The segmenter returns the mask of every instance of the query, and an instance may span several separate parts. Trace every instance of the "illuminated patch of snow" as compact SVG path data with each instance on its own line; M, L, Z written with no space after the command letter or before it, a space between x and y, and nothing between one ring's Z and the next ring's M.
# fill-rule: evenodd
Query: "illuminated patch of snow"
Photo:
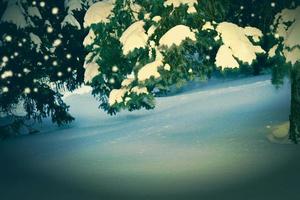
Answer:
M270 49L268 53L268 57L271 58L275 56L276 55L276 51L278 47L278 43L277 45L275 45Z
M145 34L145 30L143 27L145 23L143 21L139 21L134 23L125 30L120 39L121 44L122 42L123 48L123 54L126 55L132 51L137 48L142 48L146 47L148 39L148 37L146 33Z
M215 30L215 29L211 22L207 21L209 22L207 22L202 26L202 30Z
M192 41L196 41L196 38L195 33L192 32L188 26L182 25L178 25L172 28L166 33L161 37L159 42L160 46L165 46L170 47L173 45L179 46L183 41L187 39L191 39Z
M133 78L128 78L124 80L123 80L121 84L123 86L121 87L126 87L130 85L134 80Z
M91 29L90 29L88 34L85 38L83 42L83 44L85 47L89 45L93 44L94 40L95 40L96 36L93 30Z
M261 37L263 37L263 35L262 31L257 28L253 27L251 27L248 26L244 28L244 32L246 36L249 36L253 38L254 42L259 42Z
M140 87L136 86L132 88L131 91L132 92L138 94L136 95L147 94L149 93L147 88L145 87Z
M295 64L296 62L300 60L300 42L299 38L300 32L300 6L296 7L298 8L292 9L284 9L279 13L275 16L274 24L275 30L275 34L276 38L283 38L283 53L286 59L286 62L290 62L291 64Z
M105 1L98 2L92 5L87 11L84 18L84 26L85 28L91 26L92 24L96 24L102 22L106 23L109 22L109 17L112 13L112 12L114 5L115 0L103 0Z
M160 73L158 71L158 67L163 66L163 65L162 61L158 60L159 61L155 61L146 65L139 70L138 75L138 80L140 81L144 81L151 78L151 77L158 78L160 77Z
M171 70L171 66L169 64L165 64L164 66L164 70L169 71Z
M296 64L296 62L300 60L300 48L298 47L295 48L291 50L285 49L284 48L283 53L286 59L286 62L289 63L289 61L292 65Z
M224 45L228 47L227 51L225 52L229 53L228 49L229 50L231 51L233 57L237 58L238 60L248 64L251 65L253 61L257 58L256 54L261 53L265 53L265 51L259 46L257 46L253 45L247 37L245 33L245 29L236 25L236 24L231 23L227 22L221 22L217 27L217 32L219 32L220 36L222 39ZM221 65L221 62L218 62L220 67L226 67L226 65ZM224 59L224 63L226 62ZM250 30L249 27L248 30ZM224 49L223 50L225 53Z
M95 62L92 62L88 63L84 65L85 71L84 78L84 82L87 84L91 82L95 76L96 76L100 73L99 69L99 65Z
M109 101L108 102L110 106L112 106L117 103L122 103L123 101L124 96L125 96L128 91L128 89L124 88L120 88L122 89L113 89L110 93L109 97Z
M140 13L141 7L139 4L134 3L130 3L130 8L133 14L135 19L138 19L138 14Z
M189 14L196 13L197 13L197 11L195 7L194 6L190 6L187 11Z
M152 18L152 22L153 21L157 23L160 21L161 21L161 16L155 16Z
M222 67L222 69L227 68L238 68L239 66L239 64L234 57L233 58L232 52L226 45L222 45L218 51L217 56L216 54L216 59L215 63L217 65L215 66Z
M148 37L151 37L154 33L157 28L155 25L154 25L150 26L150 27L147 32Z

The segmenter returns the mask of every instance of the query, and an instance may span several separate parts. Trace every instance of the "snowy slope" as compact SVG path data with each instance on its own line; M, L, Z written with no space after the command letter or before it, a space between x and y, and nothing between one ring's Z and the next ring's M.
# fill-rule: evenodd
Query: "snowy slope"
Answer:
M98 103L88 94L76 94L65 98L71 106L71 111L77 120L69 127L59 128L44 123L41 128L43 134L21 137L0 142L0 194L7 199L18 199L26 194L31 199L67 199L127 199L178 199L232 199L243 199L247 194L255 199L280 199L281 195L291 195L297 184L290 184L294 177L299 176L299 159L293 161L293 168L286 165L299 153L299 145L278 145L270 143L265 136L273 126L288 120L289 98L289 88L288 83L278 90L272 86L268 77L259 77L212 85L208 84L177 95L157 99L157 108L151 111L124 112L112 117L97 109Z

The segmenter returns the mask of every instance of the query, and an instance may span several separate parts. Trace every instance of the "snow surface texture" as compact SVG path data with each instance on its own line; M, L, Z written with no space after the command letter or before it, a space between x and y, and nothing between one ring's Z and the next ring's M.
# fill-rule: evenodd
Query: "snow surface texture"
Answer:
M255 42L259 42L260 38L264 35L262 33L259 29L252 27L247 27L243 28L238 26L235 24L227 22L223 22L218 24L215 30L217 31L223 44L217 52L215 64L219 67L226 68L235 68L239 67L238 61L251 65L258 56L255 54L264 53L266 52L258 45L255 45L250 41L248 37L252 37ZM214 28L210 23L208 24L206 23L203 30L209 30Z
M278 53L285 55L286 61L287 62L289 62L294 65L296 62L300 60L300 42L299 38L300 34L300 6L296 7L298 8L292 9L284 9L279 13L276 16L274 21L275 33L275 37L278 38L283 38L283 51ZM269 52L269 57L274 57L276 54L276 50L277 52L278 45L275 45ZM292 23L289 26L288 23Z
M256 77L213 86L209 85L179 95L157 99L157 108L151 111L123 112L113 117L96 108L99 103L90 95L76 95L64 99L70 107L71 114L77 119L70 126L58 127L52 125L50 121L36 127L43 133L0 141L0 192L2 199L18 200L24 198L25 193L27 199L41 199L45 200L62 199L80 200L85 199L131 199L162 199L166 200L183 199L205 199L240 200L245 199L245 194L251 194L251 198L256 200L279 199L284 194L284 199L294 199L295 192L300 186L290 180L299 181L294 177L299 177L299 145L274 145L267 140L265 134L274 127L288 120L290 88L288 82L279 89L275 89L270 80ZM192 194L196 198L189 198Z

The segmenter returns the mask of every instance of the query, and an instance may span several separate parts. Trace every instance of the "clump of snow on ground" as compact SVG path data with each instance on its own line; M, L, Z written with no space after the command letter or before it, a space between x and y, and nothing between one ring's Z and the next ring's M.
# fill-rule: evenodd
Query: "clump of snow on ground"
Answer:
M252 37L255 42L259 41L262 34L260 30L256 28L250 27L242 28L235 24L227 22L222 22L217 26L216 31L218 32L219 36L222 40L223 44L220 48L217 53L216 60L215 64L219 67L226 68L230 68L239 67L238 62L236 61L240 61L244 63L252 64L255 59L256 61L257 55L255 54L264 53L266 52L258 45L255 45L250 41L248 37Z
M188 26L182 25L178 25L172 28L161 37L159 43L160 46L165 46L170 47L173 45L179 46L183 41L187 39L191 39L192 41L196 41L196 37L194 32L192 32L190 28Z
M96 24L102 22L106 23L109 22L109 16L111 15L114 5L115 0L103 0L105 1L98 2L92 5L87 11L84 18L84 26L85 28L91 26L92 24Z
M289 139L289 126L290 126L289 122L284 122L286 123L283 123L273 127L271 131L267 136L268 140L273 143L284 144L291 144L291 141Z
M145 34L144 24L146 24L142 21L139 21L134 23L125 30L120 39L120 41L123 46L123 54L126 55L132 51L137 48L142 48L146 47L148 39L148 37L146 33Z
M278 38L283 38L283 46L284 48L282 52L286 58L286 62L289 62L294 65L296 62L300 60L300 42L299 38L300 32L300 6L296 7L298 8L292 9L284 9L279 13L276 16L274 21L275 33L275 37ZM270 54L269 52L269 57L273 57L276 55L272 52L276 51L276 50L278 46L274 46L271 50L272 50Z

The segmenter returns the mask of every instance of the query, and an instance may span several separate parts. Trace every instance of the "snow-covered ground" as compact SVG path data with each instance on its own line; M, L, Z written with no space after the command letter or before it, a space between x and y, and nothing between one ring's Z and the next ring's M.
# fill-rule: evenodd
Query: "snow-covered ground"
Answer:
M268 76L226 82L221 84L206 84L173 96L158 98L156 109L150 111L124 112L112 117L97 109L98 102L87 94L77 94L66 97L66 101L71 105L71 111L77 120L68 127L58 128L47 122L40 126L41 134L30 136L23 136L0 141L0 199L73 199L185 199L228 199L232 200L249 199L299 199L298 185L300 174L299 145L282 145L269 142L267 136L275 126L288 120L290 91L288 83L276 90L271 84Z

